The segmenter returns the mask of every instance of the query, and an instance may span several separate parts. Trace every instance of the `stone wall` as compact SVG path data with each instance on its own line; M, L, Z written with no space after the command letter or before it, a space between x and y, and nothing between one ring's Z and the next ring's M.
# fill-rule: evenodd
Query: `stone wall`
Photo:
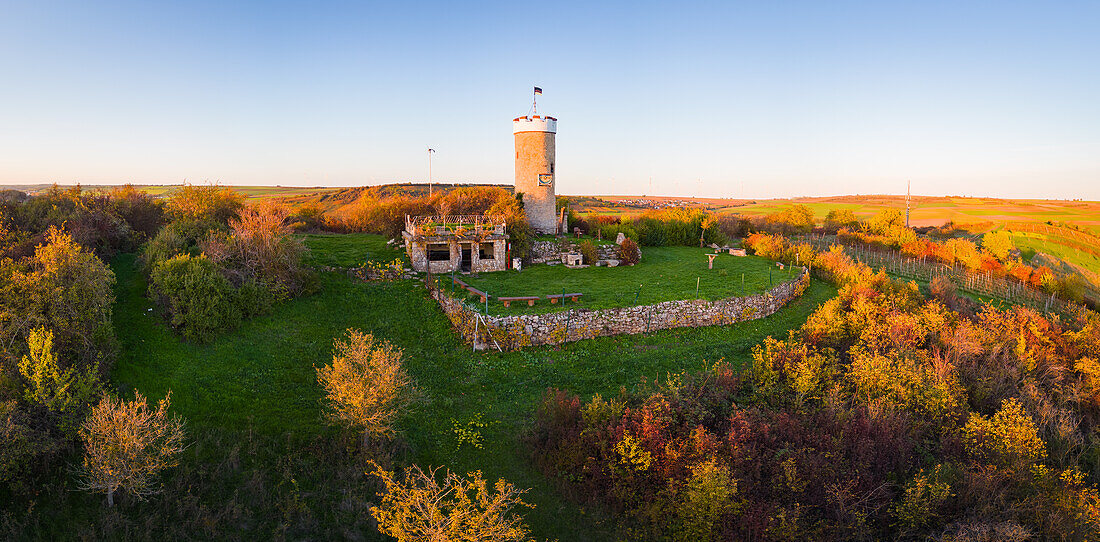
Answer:
M318 266L314 269L324 272L335 272L344 274L350 277L369 282L372 281L391 281L401 279L413 279L418 278L414 270L406 268L402 265L398 266L368 262L369 263L359 267Z
M524 347L567 342L603 336L643 333L656 330L684 327L701 327L728 324L765 317L772 314L803 293L809 284L809 274L804 268L798 277L779 284L767 292L750 296L729 298L715 301L699 300L682 300L663 302L651 305L597 310L573 309L539 315L483 316L459 299L450 297L444 290L432 290L431 294L438 302L464 340L478 348L500 348L504 350L517 350Z
M531 264L544 264L551 261L561 262L561 242L557 240L552 241L546 240L540 240L533 243L530 253ZM619 260L618 252L619 246L614 244L606 245L597 244L598 259L603 260ZM579 253L579 247L580 243L575 239L567 239L568 252Z

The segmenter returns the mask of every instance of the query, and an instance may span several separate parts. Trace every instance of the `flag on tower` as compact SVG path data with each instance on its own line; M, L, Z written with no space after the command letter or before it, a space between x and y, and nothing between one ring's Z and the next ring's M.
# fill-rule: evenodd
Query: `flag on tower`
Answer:
M539 95L543 94L542 93L542 89L539 87L534 87L534 94Z

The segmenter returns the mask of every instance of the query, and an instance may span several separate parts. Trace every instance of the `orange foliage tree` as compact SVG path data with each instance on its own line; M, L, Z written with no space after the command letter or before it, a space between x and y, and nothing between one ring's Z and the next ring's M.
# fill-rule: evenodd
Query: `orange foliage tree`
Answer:
M167 415L170 394L160 401L155 409L150 409L144 396L135 391L135 400L127 401L106 396L94 409L82 425L80 435L85 447L85 455L83 459L81 489L106 493L109 505L114 506L114 494L121 488L140 500L159 491L154 482L158 473L177 464L177 457L183 448L183 422L179 417Z
M403 352L387 342L376 340L372 335L349 328L345 338L336 340L332 363L317 369L318 380L325 392L331 419L346 426L360 428L364 433L364 441L373 436L388 436L394 433L393 424L406 410L411 397L412 381L402 363Z

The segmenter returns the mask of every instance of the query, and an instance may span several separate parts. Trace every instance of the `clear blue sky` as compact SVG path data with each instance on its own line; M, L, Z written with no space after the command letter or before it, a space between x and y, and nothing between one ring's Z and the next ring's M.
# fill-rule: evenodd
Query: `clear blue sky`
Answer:
M751 197L903 192L907 177L919 194L1100 199L1100 2L581 2L132 2L0 2L0 183L167 183L217 181L224 184L355 185L426 179L426 147L435 147L434 174L439 180L511 183L513 174L511 119L528 112L532 85L544 88L539 110L558 117L558 192L570 194L650 194Z

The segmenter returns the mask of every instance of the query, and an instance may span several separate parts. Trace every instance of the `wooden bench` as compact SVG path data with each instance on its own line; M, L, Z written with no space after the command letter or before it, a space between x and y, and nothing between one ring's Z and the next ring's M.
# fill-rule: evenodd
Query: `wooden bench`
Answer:
M479 297L481 302L485 303L490 296L488 294L469 285L463 281L457 278L453 278L453 282L460 287Z
M547 295L546 298L550 300L552 304L556 304L560 299L566 298L570 298L573 302L577 302L583 294L581 293L570 293L566 294L561 294Z
M472 287L466 285L466 289L471 293L479 297L481 302L485 303L490 296L486 293L482 291Z
M526 301L529 306L533 306L539 298L538 296L514 296L512 297L498 297L498 300L500 300L506 308L510 306L510 302L515 301Z

